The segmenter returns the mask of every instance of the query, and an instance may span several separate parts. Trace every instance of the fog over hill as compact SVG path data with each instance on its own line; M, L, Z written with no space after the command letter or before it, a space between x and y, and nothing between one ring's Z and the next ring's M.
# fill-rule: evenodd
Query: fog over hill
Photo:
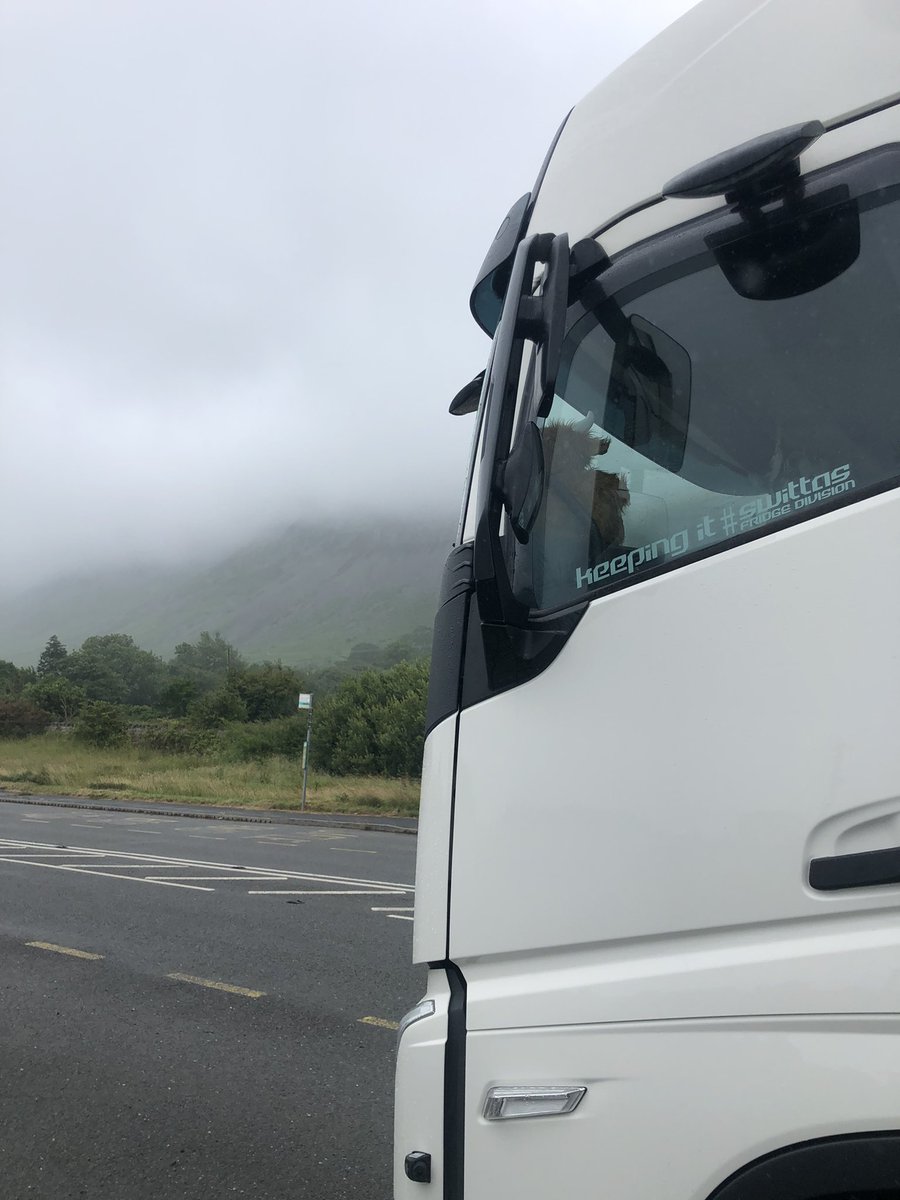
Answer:
M250 660L279 659L289 665L318 665L335 661L360 642L384 644L432 622L443 563L452 541L454 522L450 517L416 522L385 519L370 523L328 522L293 525L275 534L254 540L214 562L191 566L123 568L54 580L12 596L0 596L0 657L22 666L34 665L49 636L55 632L71 650L91 635L117 632L131 634L139 645L169 658L178 642L195 640L203 630L220 633Z

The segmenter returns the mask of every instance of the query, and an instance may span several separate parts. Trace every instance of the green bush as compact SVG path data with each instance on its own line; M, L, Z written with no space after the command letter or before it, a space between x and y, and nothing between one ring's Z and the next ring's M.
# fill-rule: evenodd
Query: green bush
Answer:
M26 699L0 699L0 737L15 738L23 738L33 734L42 733L50 722L50 715L27 700Z
M368 671L346 681L323 702L314 716L312 745L314 765L332 774L368 774L415 777L421 774L425 711L428 681L428 663L422 661L401 663L385 672Z
M42 677L25 686L24 693L26 698L57 721L68 723L76 716L86 697L84 691L81 687L62 677Z
M119 706L103 701L91 701L84 704L75 720L74 729L75 736L83 742L102 748L120 745L127 741L128 721L127 716Z
M157 718L143 722L130 730L131 740L136 746L168 753L204 756L215 754L220 749L221 735L217 729L201 727L187 720Z
M231 672L228 685L240 696L246 707L248 720L256 722L264 722L296 714L298 693L304 690L301 679L297 672L278 663L253 664L239 671Z
M247 724L231 724L225 730L221 743L223 756L233 762L261 761L270 757L301 758L306 731L306 719L295 715L270 721Z
M202 697L188 708L188 717L196 726L209 729L220 728L230 722L247 720L248 716L246 705L240 696L231 686L226 684Z

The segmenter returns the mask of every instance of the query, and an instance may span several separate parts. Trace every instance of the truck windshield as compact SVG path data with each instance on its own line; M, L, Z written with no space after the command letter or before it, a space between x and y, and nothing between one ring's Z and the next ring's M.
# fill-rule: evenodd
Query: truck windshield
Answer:
M543 495L528 544L515 546L511 568L514 591L531 608L541 610L574 603L598 591L638 581L649 573L772 528L818 515L825 506L896 484L900 475L900 215L897 188L881 189L858 204L859 254L833 278L798 295L777 296L778 286L753 298L739 292L706 239L701 238L688 258L661 268L650 258L652 273L627 281L606 297L573 308L552 408L535 422L541 431L545 467Z

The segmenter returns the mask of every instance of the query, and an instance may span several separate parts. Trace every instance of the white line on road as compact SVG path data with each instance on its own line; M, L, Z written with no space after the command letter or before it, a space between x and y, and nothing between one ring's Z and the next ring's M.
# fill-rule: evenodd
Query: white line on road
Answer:
M187 836L191 838L205 840L226 840L225 836L209 835L204 835L188 834Z
M73 858L73 852L62 850L50 852L42 852L38 853L26 850L14 853L1 846L3 861L13 862L28 858ZM97 852L91 856L100 864L105 856L102 852ZM83 851L78 851L77 854L88 853Z
M180 869L180 865L148 862L134 863L122 863L118 861L105 861L105 856L98 855L83 862L76 861L66 864L67 865L89 868L95 866L109 866L117 872L128 870L142 871L166 869ZM33 858L46 858L52 856L46 855L24 855L8 860L0 855L0 861L21 861ZM242 878L254 878L251 874ZM262 878L268 877L264 871ZM63 854L57 857L68 857Z
M98 877L122 879L131 882L146 882L164 886L184 888L188 890L211 892L216 889L180 883L167 883L162 880L128 876L68 865L18 859L13 861L21 862L26 865L83 874Z
M329 847L332 851L337 852L365 854L376 854L378 851L370 850L366 850L347 848Z
M23 817L19 818L24 821L39 823L49 823L50 818Z
M240 875L211 875L158 877L146 877L150 879L159 881L163 878L174 880L198 881L205 880L212 881L273 882L287 880L286 876L276 874L256 876L248 873Z
M410 916L405 916L397 914L388 914L388 919L397 919L407 921L412 921L415 919Z
M305 890L248 890L248 895L349 895L364 896L387 895L400 895L405 893L398 891L391 891L384 889L369 891L355 889L349 890Z
M15 839L0 839L0 858L4 852L31 851L30 857L39 857L42 851L55 852L62 850L77 854L100 855L110 859L121 860L134 864L145 861L152 868L179 866L202 869L237 870L246 870L248 882L257 877L275 874L291 880L323 884L349 885L355 887L379 889L374 894L413 894L415 885L374 879L294 871L277 868L254 867L232 862L214 862L132 852L106 850L90 847L72 846ZM115 866L114 861L104 865Z
M371 907L371 911L378 912L409 912L414 911L412 907L408 906L397 906L375 907Z

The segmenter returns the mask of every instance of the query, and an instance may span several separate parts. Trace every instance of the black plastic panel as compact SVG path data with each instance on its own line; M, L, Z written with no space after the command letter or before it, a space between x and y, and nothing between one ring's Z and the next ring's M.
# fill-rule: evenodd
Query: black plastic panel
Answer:
M434 623L428 699L426 714L426 734L440 722L458 710L460 701L460 689L469 600L473 590L472 553L471 542L452 549L445 565L439 600L439 606Z
M464 709L492 696L502 693L529 681L544 671L557 656L574 630L587 606L586 602L575 609L555 614L544 623L535 622L528 630L508 625L485 624L480 619L477 596L471 599L460 708Z
M812 1200L827 1197L896 1197L900 1192L900 1135L892 1131L818 1140L786 1148L757 1161L730 1178L713 1193L709 1200Z
M884 849L811 859L809 870L809 885L816 890L831 891L877 886L900 885L900 848Z
M466 1039L466 985L464 977L455 964L448 962L445 967L451 994L448 1012L448 1025L444 1069L444 1188L443 1192L444 1200L462 1200L464 1192Z

